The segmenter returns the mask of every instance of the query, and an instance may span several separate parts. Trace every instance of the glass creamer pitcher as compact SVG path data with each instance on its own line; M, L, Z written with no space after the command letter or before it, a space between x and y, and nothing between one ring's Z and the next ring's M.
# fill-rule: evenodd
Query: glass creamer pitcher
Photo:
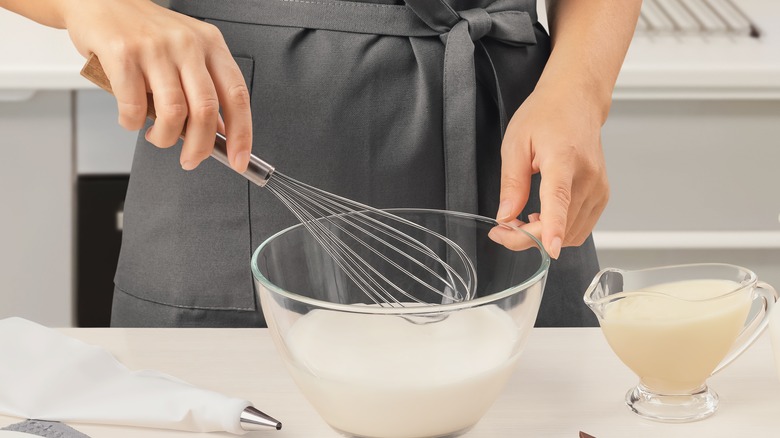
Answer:
M632 411L648 419L672 422L682 422L703 419L716 411L718 395L706 385L707 378L722 369L742 353L761 333L767 324L770 311L777 300L777 292L769 285L759 281L752 271L738 266L723 264L692 264L631 271L609 268L599 272L585 293L584 301L597 316L607 341L618 356L640 379L640 383L626 394L626 402Z

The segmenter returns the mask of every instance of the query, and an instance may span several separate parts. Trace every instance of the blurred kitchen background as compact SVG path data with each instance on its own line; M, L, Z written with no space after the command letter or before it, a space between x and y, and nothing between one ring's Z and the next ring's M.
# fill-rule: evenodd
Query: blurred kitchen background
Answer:
M738 264L756 271L761 279L780 287L780 76L780 2L773 0L645 0L638 29L617 85L610 118L602 133L612 190L611 200L594 234L602 267L637 268L693 262L721 262ZM114 270L122 232L122 210L136 135L117 126L113 97L96 89L77 74L84 61L71 45L66 32L45 28L0 9L0 124L2 157L0 173L0 318L17 315L51 326L99 326L108 324Z

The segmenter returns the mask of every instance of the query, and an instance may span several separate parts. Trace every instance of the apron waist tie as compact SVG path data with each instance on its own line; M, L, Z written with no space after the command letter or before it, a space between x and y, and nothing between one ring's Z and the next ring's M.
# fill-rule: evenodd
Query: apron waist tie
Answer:
M498 77L489 54L480 40L487 37L515 46L536 44L533 23L537 20L534 0L497 0L483 8L456 11L444 0L406 0L406 5L390 5L334 0L223 0L217 8L211 0L171 0L171 9L191 16L236 22L274 26L307 28L369 34L414 37L438 36L445 45L443 80L443 134L446 206L448 210L477 213L476 130L476 96L475 49L483 52L493 73L502 135L506 128L507 117L500 91Z

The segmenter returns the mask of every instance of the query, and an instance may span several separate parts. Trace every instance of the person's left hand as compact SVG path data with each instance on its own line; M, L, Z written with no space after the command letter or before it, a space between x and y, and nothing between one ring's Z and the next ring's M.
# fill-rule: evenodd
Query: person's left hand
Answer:
M519 227L536 236L553 258L558 258L562 246L577 246L582 244L590 234L607 203L609 192L600 134L605 114L583 91L559 86L543 88L540 84L515 113L510 122L503 141L500 203L497 222ZM531 176L538 172L542 175L540 191L541 210L538 216L532 215L527 225L516 220L527 203L531 185ZM493 240L511 249L527 248L527 239L507 227L497 226L489 234Z

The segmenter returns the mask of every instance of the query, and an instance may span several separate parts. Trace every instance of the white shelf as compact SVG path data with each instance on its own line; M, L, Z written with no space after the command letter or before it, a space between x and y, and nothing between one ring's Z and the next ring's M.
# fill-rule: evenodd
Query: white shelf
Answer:
M0 65L0 90L26 89L31 90L83 89L96 88L90 82L80 76L79 72L85 61L70 41L67 31L46 27L9 11L0 8L0 27L4 36L13 34L14 38L0 38L0 55L4 61Z
M629 232L607 231L597 231L593 233L596 248L600 250L636 250L659 249L780 249L780 231L759 231L711 232L671 231L667 232L653 231L633 231Z

